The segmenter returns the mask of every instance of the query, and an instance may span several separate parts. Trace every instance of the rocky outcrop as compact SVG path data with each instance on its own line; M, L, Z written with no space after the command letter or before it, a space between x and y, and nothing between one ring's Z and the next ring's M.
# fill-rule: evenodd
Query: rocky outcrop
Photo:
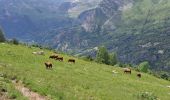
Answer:
M79 18L81 22L81 26L87 31L85 32L92 32L90 33L95 32L100 30L100 26L103 25L106 20L107 17L106 16L101 10L102 9L97 8L95 9L89 10L84 12L81 14L80 14Z
M121 17L122 11L124 11L132 7L133 3L132 0L105 0L101 1L101 2L97 8L86 11L81 14L80 14L79 18L81 21L81 26L88 32L96 32L96 31L100 33L99 31L106 30L114 30L116 28L116 24L120 22L118 21L121 21Z

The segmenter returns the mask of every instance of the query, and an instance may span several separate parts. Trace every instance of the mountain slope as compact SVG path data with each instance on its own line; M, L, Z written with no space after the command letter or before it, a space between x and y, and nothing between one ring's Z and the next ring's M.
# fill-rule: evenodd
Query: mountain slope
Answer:
M159 0L155 1L149 0L141 0L143 1L138 1L134 3L134 6L130 9L124 12L123 11L122 19L121 23L123 23L113 34L113 41L109 43L105 43L110 46L110 48L114 49L114 51L117 46L119 50L117 50L120 55L120 59L125 62L134 63L138 63L145 60L149 61L152 66L153 69L162 70L162 69L167 70L169 70L169 54L168 50L169 48L168 44L169 40L169 24L170 26L169 20L168 9L170 6L170 2L165 0L166 1Z
M75 9L79 9L78 13L80 13L88 9L91 7L95 6L101 0L93 1L95 0L90 0L87 2L84 0L80 1L70 0L39 0L12 0L7 0L9 1L4 0L0 0L0 24L3 28L8 38L17 38L23 41L33 41L37 39L42 39L37 37L44 35L43 34L47 33L51 30L59 28L72 27L72 25L78 24L78 22L74 21L74 17L70 17L70 15L77 16L74 12ZM79 8L83 6L86 6L83 8Z
M53 47L53 48L74 54L80 55L89 54L94 54L97 46L105 45L109 50L110 52L114 51L118 53L119 60L124 63L131 63L136 64L148 60L153 70L163 71L170 71L169 42L169 35L170 17L169 13L170 1L166 0L56 0L49 0L51 1L42 0L39 3L39 0L32 0L28 1L24 0L0 0L0 23L4 29L6 36L11 38L14 37L18 38L23 41L32 42ZM34 4L38 4L37 6Z
M163 100L169 100L170 96L169 93L170 91L168 87L166 87L170 85L170 82L156 78L147 74L142 73L142 78L140 79L135 75L138 72L132 71L132 75L124 74L122 69L114 67L104 65L91 62L87 62L80 59L75 58L76 60L76 64L67 63L67 59L72 58L72 57L65 55L59 54L64 57L64 62L60 62L53 60L49 59L49 55L52 54L52 51L45 50L45 56L37 55L32 54L33 51L39 51L39 48L29 48L25 46L17 45L19 46L7 44L0 44L0 59L0 63L4 66L0 67L0 72L8 76L8 77L12 77L22 81L27 87L34 91L36 91L41 94L49 97L53 99L76 100L84 99L105 100L134 100L139 99L138 96L145 92L154 93L150 96L155 96ZM53 64L53 70L47 70L43 63L47 61L51 61ZM112 70L116 70L118 73L115 75L113 75Z
M88 10L80 14L78 18L80 21L80 25L75 28L67 28L62 30L61 32L56 30L55 32L64 33L61 37L69 37L71 35L72 39L64 39L64 44L63 39L57 38L59 34L54 34L53 38L59 41L57 42L51 42L52 46L56 47L57 49L61 49L64 51L74 52L87 55L88 51L95 50L94 48L97 46L105 45L109 50L117 52L120 60L125 63L130 63L137 64L144 61L148 61L152 67L151 69L159 71L162 70L166 71L170 71L169 58L170 53L169 52L169 24L170 26L169 19L170 15L168 14L170 5L170 2L167 0L155 0L157 1L149 0L121 0L123 1L117 0L102 0L97 8Z

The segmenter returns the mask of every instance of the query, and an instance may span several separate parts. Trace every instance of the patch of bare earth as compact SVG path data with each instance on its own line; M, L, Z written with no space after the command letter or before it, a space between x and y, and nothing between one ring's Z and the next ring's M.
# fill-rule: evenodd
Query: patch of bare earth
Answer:
M7 94L0 94L0 100L9 100L7 96L5 95Z
M46 98L48 97L42 96L41 95L37 93L32 91L23 85L22 82L19 82L13 81L14 84L16 89L22 93L22 95L26 97L30 100L50 100L48 99Z

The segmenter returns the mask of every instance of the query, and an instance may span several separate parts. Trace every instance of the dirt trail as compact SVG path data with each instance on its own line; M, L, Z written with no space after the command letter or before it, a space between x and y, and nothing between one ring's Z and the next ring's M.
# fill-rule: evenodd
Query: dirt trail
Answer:
M50 100L48 99L46 98L48 97L42 96L41 95L37 93L32 91L29 89L25 87L24 86L22 83L23 82L19 82L13 81L14 84L16 89L22 93L23 95L24 96L28 98L30 100Z
M6 95L0 95L0 100L9 100Z

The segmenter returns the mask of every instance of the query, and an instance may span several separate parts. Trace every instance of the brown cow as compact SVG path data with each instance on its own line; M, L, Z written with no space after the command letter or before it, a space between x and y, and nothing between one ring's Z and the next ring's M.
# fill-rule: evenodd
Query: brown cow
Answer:
M59 57L55 58L55 59L59 61L63 61L63 57Z
M54 54L52 55L48 58L54 59L58 58L58 55Z
M141 76L142 76L140 72L139 74L138 72L137 77L141 78Z
M124 73L128 73L131 74L131 69L129 68L124 68Z
M44 63L46 67L46 69L48 69L52 68L52 63L50 62L46 62Z
M75 63L75 59L69 59L68 62L70 62Z

